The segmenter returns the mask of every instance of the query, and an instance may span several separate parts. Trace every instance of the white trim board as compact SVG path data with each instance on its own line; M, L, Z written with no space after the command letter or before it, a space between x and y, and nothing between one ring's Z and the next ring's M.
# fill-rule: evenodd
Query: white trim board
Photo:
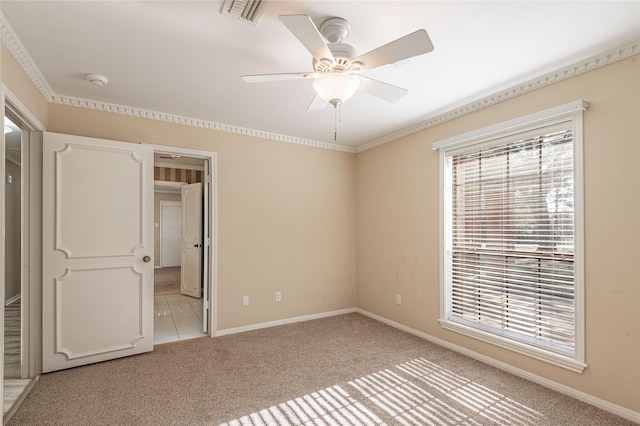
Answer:
M588 110L589 104L584 100L578 100L551 108L490 126L472 131L436 142L432 144L432 149L437 150L442 149L449 150L475 143L479 143L488 139L493 139L513 134L520 134L525 126L530 126L541 125L538 123L545 123L557 118L565 118L572 119L578 111L584 111Z
M465 348L435 337L425 333L362 309L357 308L356 312L390 326L428 341L509 373L563 394L591 405L636 423L640 423L640 413L612 403L545 378Z
M517 85L503 88L488 96L474 100L461 106L455 106L443 113L439 114L399 131L354 147L279 134L168 113L57 94L53 91L34 61L3 14L0 11L0 34L3 42L46 100L53 103L98 110L213 130L317 148L352 153L358 153L443 123L549 85L622 60L640 53L640 39L631 43L585 60L523 82Z
M3 83L2 83L1 87L3 98L9 101L22 117L29 127L31 127L31 131L39 132L43 132L45 128L44 124L38 120L14 93Z
M214 331L213 336L217 337L229 335L273 327L307 321L354 313L358 310L355 308L348 308L346 309L338 310L289 318L237 327L218 330Z

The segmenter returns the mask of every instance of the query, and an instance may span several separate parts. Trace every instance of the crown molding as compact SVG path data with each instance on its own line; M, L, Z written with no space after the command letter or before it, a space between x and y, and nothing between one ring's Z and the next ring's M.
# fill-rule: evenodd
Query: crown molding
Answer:
M97 110L167 122L276 141L349 153L358 153L435 126L507 100L630 57L640 53L640 39L624 46L577 63L510 87L457 108L427 119L417 124L355 147L307 139L194 118L156 111L57 94L51 88L34 61L2 13L0 11L0 32L2 41L38 89L47 102Z
M173 114L128 106L62 95L53 95L51 102L58 104L90 109L137 117L201 128L252 137L307 146L317 148L351 153L355 153L354 147L335 144L301 138L253 129Z
M37 88L47 102L115 113L190 126L276 141L301 145L311 147L351 153L355 153L354 147L318 141L242 127L167 113L128 106L56 94L49 85L25 47L3 14L0 11L0 33L3 42Z
M482 109L539 89L552 84L565 80L630 57L640 53L640 39L622 47L593 57L589 59L560 69L497 92L493 94L428 119L415 125L355 147L356 154L392 141L463 116Z
M40 92L47 102L52 102L54 94L53 91L23 44L7 20L2 12L0 12L0 34L2 41L19 64Z

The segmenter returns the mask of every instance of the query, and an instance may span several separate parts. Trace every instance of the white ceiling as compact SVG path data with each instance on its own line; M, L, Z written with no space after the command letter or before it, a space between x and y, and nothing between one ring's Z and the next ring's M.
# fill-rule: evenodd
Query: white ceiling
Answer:
M405 129L489 95L628 44L640 40L640 1L631 1L269 1L258 26L220 14L221 1L2 1L2 12L55 95L95 100L310 140L355 147ZM433 52L367 72L367 76L410 90L407 96L394 105L360 92L343 105L337 139L334 143L334 117L332 108L312 113L305 112L315 93L309 80L249 84L239 78L244 74L312 71L311 55L278 19L280 14L308 14L318 27L325 19L336 16L348 19L353 29L347 41L361 54L423 27L427 30L435 47ZM106 87L97 87L84 80L85 73L103 73L110 81Z

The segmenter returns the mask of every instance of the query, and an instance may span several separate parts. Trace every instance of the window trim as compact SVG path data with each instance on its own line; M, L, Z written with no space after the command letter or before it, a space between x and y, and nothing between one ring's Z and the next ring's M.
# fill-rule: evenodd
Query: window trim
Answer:
M439 226L440 266L439 270L440 292L440 316L439 320L441 327L500 347L580 373L587 367L585 360L584 251L584 192L583 153L583 112L588 110L589 104L583 99L559 106L439 141L432 145L433 150L439 150ZM574 356L568 356L533 346L446 319L451 309L446 302L450 284L444 281L447 264L446 243L445 179L447 154L458 149L470 147L544 126L556 123L561 121L572 121L574 136L573 146L574 176L574 258L575 350Z

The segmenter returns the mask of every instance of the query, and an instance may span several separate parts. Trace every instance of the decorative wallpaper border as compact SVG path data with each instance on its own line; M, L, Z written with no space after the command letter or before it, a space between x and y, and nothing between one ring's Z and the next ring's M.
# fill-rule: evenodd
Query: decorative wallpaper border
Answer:
M47 102L115 113L196 127L270 140L350 153L358 153L457 118L504 101L630 57L640 53L640 39L627 45L522 83L500 91L460 107L428 119L402 130L354 147L312 140L205 120L156 111L57 94L51 88L34 61L2 13L0 11L0 34L3 42L43 96Z

